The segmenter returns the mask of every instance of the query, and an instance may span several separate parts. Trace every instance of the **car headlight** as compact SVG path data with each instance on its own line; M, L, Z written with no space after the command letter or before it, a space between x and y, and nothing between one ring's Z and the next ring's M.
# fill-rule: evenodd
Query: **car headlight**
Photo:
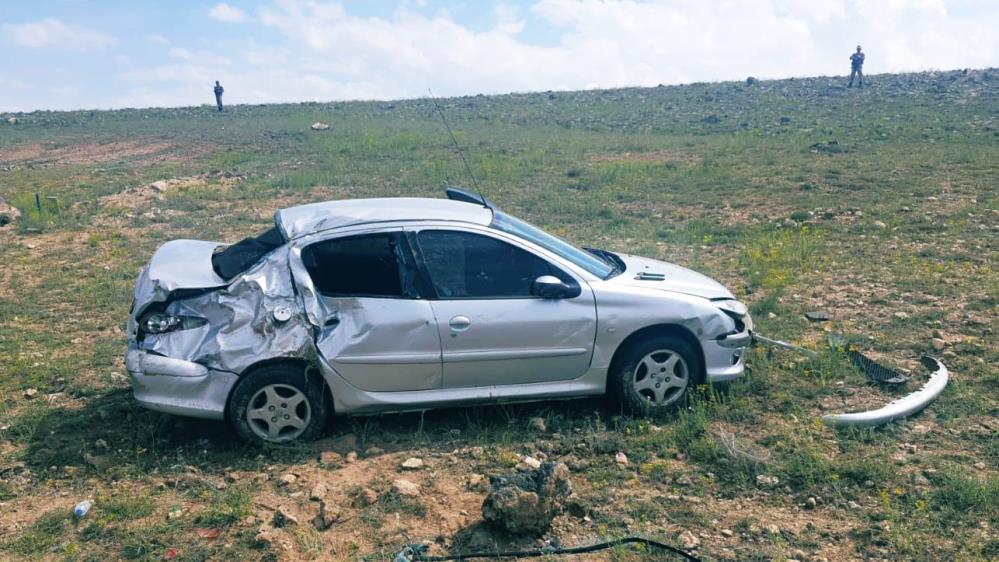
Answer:
M743 303L737 300L731 299L713 301L713 304L724 313L735 321L737 329L741 332L747 328L751 328L750 319L748 313L748 307Z
M144 333L151 334L162 334L178 330L182 330L194 328L205 325L207 320L199 317L174 315L163 313L151 313L144 316L139 323L139 327Z

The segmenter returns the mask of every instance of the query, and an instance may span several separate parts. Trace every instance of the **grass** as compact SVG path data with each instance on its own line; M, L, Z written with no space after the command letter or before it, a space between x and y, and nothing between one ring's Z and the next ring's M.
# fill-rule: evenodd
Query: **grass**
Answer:
M307 522L283 535L297 557L389 555L410 538L449 540L476 521L480 498L462 485L471 473L509 473L525 453L569 462L577 495L591 521L566 516L557 528L582 542L627 534L649 534L674 542L681 531L733 530L702 541L702 555L722 559L816 558L991 559L999 549L994 537L997 462L995 309L999 292L995 226L999 211L999 124L996 113L999 74L990 69L976 82L959 72L878 77L861 93L828 78L655 88L441 99L484 194L511 212L578 243L673 261L719 279L750 305L758 331L822 351L815 361L760 349L749 354L747 376L723 389L702 389L688 407L665 419L629 419L595 401L471 408L413 415L338 420L339 428L390 454L361 459L359 475L345 462L318 474L381 492L373 505L356 509L343 497L344 522L318 533ZM314 473L316 447L245 449L221 423L181 420L140 409L131 400L121 355L134 276L159 244L174 238L234 240L266 229L276 208L323 199L406 195L439 197L441 183L470 183L434 111L423 100L236 106L221 115L204 107L23 114L15 127L0 119L0 195L23 211L22 221L0 232L0 501L16 508L3 518L0 558L158 559L174 548L178 559L281 558L282 547L255 540L263 503L278 500L315 508L267 479L227 481L226 474ZM955 380L926 413L882 429L831 430L817 420L826 411L879 405L896 395L873 387L839 354L825 350L829 331L842 331L886 363L912 370L917 385L925 376L914 360L923 352L942 356ZM397 471L396 454L437 462L420 498L401 498L386 491ZM142 188L155 180L194 177L189 186L160 194ZM93 513L74 527L67 514L83 496L96 499ZM764 462L731 456L726 438L767 454ZM9 162L6 149L36 145L42 155ZM802 317L807 310L827 310L833 321L814 325ZM200 539L193 528L223 528L223 540ZM606 555L608 560L640 560L643 554L622 550ZM759 475L778 478L776 488L757 485ZM543 417L547 431L530 430L531 417ZM329 131L311 132L315 120L331 123ZM173 507L183 507L184 518L165 519ZM627 453L629 466L613 462L618 450ZM466 510L464 527L449 519Z

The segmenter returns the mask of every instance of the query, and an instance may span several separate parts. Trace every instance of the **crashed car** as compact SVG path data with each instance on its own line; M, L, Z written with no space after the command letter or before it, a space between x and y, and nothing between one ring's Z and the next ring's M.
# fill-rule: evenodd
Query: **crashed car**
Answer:
M743 353L751 341L752 323L745 306L717 281L677 265L598 249L581 249L500 210L481 196L451 188L447 199L394 198L329 201L279 210L273 228L231 246L212 241L174 240L161 246L138 277L129 318L126 362L137 402L148 408L172 414L228 421L242 438L252 442L285 442L315 438L333 415L407 411L472 404L561 399L607 394L624 410L644 415L677 406L694 385L735 379L744 372Z

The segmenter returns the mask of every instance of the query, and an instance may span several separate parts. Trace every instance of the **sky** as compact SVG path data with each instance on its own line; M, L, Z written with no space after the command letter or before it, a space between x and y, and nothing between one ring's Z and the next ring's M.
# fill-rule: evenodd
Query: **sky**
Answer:
M228 104L424 97L430 88L437 96L678 84L696 82L849 74L849 56L859 43L867 54L865 73L999 66L999 0L357 0L229 0L225 2L184 0L0 0L0 111L201 105L214 102L212 88L216 79L225 87L224 101Z

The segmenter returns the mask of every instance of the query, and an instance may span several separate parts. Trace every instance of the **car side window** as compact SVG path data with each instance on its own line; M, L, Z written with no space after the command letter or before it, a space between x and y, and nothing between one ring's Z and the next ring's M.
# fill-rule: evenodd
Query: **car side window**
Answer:
M544 275L553 275L567 283L576 284L572 277L538 256L498 239L468 232L441 230L423 230L418 233L417 240L432 283L439 299L532 298L531 286L537 278Z
M379 233L326 240L313 244L303 249L302 260L318 292L326 296L338 297L357 296L400 298L414 295L408 288L412 283L407 281L412 277L400 264L404 262L403 258L402 237L399 233Z

